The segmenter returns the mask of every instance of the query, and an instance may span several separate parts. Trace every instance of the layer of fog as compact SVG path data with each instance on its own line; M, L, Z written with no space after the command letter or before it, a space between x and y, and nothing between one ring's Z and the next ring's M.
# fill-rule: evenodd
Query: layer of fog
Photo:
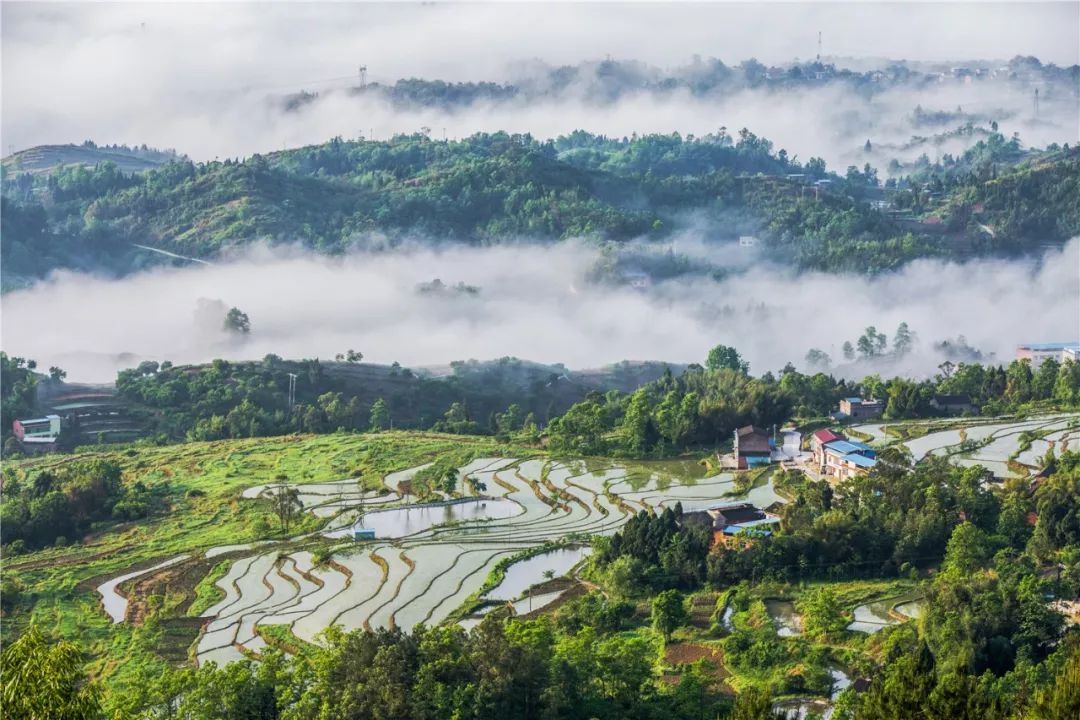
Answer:
M600 255L595 248L574 244L363 253L332 259L289 249L259 248L218 265L154 270L117 281L61 272L35 287L4 295L2 345L7 352L66 368L71 380L110 381L118 367L130 367L144 359L191 363L217 358L256 359L270 353L293 358L329 358L352 347L365 353L365 361L421 366L510 355L580 369L628 359L699 363L717 342L736 346L750 362L753 373L776 370L790 360L801 368L808 348L820 348L842 363L841 345L872 325L889 334L903 321L919 336L914 350L896 370L927 374L942 361L933 342L964 335L970 345L1007 361L1021 342L1074 340L1080 330L1080 238L1058 251L1051 251L1038 261L977 260L964 264L917 261L896 273L873 278L794 272L777 267L737 246L698 244L692 254L708 254L719 263L749 268L720 282L702 277L671 280L644 290L595 285L586 278ZM249 314L253 331L240 341L221 328L225 311L234 305ZM418 293L417 285L435 279L479 287L479 293Z
M776 94L745 92L706 100L681 94L630 96L606 107L572 95L553 102L484 104L459 111L402 110L376 98L346 97L342 88L356 83L356 67L368 65L368 79L390 84L403 77L455 80L506 80L521 72L523 59L539 58L550 66L611 55L669 67L688 62L692 53L719 57L732 65L752 56L773 64L814 56L817 30L824 30L826 50L837 55L931 58L992 58L1028 54L1065 64L1078 61L1077 7L1069 4L863 5L854 13L849 6L818 3L799 5L516 5L512 8L483 5L269 5L217 4L193 6L63 5L28 6L6 3L3 7L4 143L16 147L87 140L172 147L198 160L240 156L360 134L382 138L427 127L437 136L459 137L483 130L504 130L550 137L580 128L616 136L653 132L705 133L747 127L804 159L818 154L839 168L867 160L882 165L892 157L860 157L863 142L902 145L914 131L907 119L914 107L999 114L1002 131L1019 131L1027 144L1077 141L1077 104L1046 97L1037 123L1028 93L987 83L888 93L869 102L834 89ZM322 92L319 100L298 113L285 113L273 98L301 90ZM963 149L960 140L944 151Z

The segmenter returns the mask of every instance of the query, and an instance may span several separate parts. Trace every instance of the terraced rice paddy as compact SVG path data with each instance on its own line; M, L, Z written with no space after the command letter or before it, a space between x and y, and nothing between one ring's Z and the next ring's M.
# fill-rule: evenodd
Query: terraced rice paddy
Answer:
M299 639L317 643L324 628L339 624L344 630L436 624L459 617L466 602L473 606L488 583L483 599L504 600L518 615L535 611L558 599L563 591L537 592L529 589L551 576L562 576L587 556L583 541L595 534L611 534L641 509L658 510L681 502L686 509L746 498L765 506L781 500L768 484L735 496L732 474L682 479L640 467L632 472L617 466L590 468L581 463L482 457L459 469L460 477L484 484L484 497L455 499L421 505L408 505L411 480L424 465L385 475L379 491L366 490L355 480L295 485L305 511L325 520L322 530L267 547L258 543L236 544L209 549L205 557L233 556L229 570L215 583L223 597L202 615L207 620L196 647L198 662L222 662L258 654L265 646L259 626L284 625ZM492 571L504 560L520 555L524 558L509 566L500 582L490 588ZM242 495L249 501L275 491L275 485L250 487ZM353 530L375 530L375 541L352 542ZM547 552L535 553L548 544L559 544Z
M931 433L904 443L916 460L931 455L948 456L956 463L965 466L982 466L1000 478L1023 476L1026 468L1036 471L1040 466L1039 460L1053 444L1057 453L1066 448L1069 441L1080 442L1080 415L1072 414L1034 418L1015 422L966 425ZM1021 434L1026 432L1039 436L1028 449L1021 452ZM977 447L964 449L964 441Z
M189 556L185 554L167 560L152 567L127 573L123 575L113 578L98 586L97 590L101 597L103 606L106 612L112 619L115 624L123 621L127 612L128 602L127 598L117 592L118 586L122 583L174 565L187 559Z

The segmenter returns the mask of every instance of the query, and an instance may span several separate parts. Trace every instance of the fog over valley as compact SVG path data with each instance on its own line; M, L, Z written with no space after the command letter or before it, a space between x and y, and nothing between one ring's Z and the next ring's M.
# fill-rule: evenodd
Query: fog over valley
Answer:
M406 249L391 253L359 252L333 259L286 247L259 247L214 264L152 270L117 281L62 271L33 287L4 295L3 346L9 353L36 358L42 366L58 364L75 380L111 381L117 370L148 359L198 364L216 358L259 359L268 354L329 359L351 347L363 351L366 361L417 366L444 365L454 360L512 356L579 369L630 359L700 364L711 346L721 342L739 348L756 374L779 370L789 361L806 371L805 352L816 347L831 356L835 373L860 377L871 370L929 376L946 357L934 343L962 337L987 360L1010 361L1018 343L1069 339L1080 325L1079 239L1031 260L916 261L897 272L871 277L793 271L774 264L756 250L684 237L675 251L734 271L724 279L688 275L642 288L597 283L593 279L605 260L597 247L573 241L554 246L514 245L491 248ZM912 354L852 365L844 360L841 347L872 325L890 337L902 321L918 336ZM224 314L235 305L250 316L251 334L238 339L223 330ZM446 287L431 289L436 278Z

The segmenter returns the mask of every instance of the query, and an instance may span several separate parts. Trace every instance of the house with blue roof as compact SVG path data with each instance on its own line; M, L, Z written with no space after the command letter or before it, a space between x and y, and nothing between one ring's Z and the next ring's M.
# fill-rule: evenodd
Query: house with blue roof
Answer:
M823 463L821 469L823 475L834 477L839 481L858 475L866 475L876 466L876 451L870 446L858 441L846 439L840 439L824 444L822 451Z
M719 544L730 547L742 546L756 538L769 536L772 532L770 528L780 522L780 516L758 508L751 503L743 502L715 504L704 511L711 524L714 544Z

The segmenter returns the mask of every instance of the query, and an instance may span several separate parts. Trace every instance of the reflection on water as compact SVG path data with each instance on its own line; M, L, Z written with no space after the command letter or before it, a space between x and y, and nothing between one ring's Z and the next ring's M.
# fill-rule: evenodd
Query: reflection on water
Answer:
M514 502L504 499L485 499L398 508L369 513L361 521L349 526L325 534L330 537L350 537L355 530L374 530L376 538L391 538L408 536L436 526L457 522L507 518L522 513L522 508Z
M875 633L888 626L898 624L903 621L889 612L895 608L896 613L909 618L917 617L921 611L922 594L916 591L901 595L872 601L853 608L854 621L847 626L847 630L871 634Z
M768 599L764 601L767 612L777 628L777 635L783 637L791 637L800 635L802 631L801 624L801 617L796 613L794 604L791 600Z
M560 590L551 592L527 596L511 604L516 615L526 615L542 608L552 603L563 594L564 590Z
M512 600L522 595L528 588L545 580L545 572L551 571L553 577L562 577L592 552L590 547L579 547L577 548L564 548L537 555L513 564L507 570L503 581L485 596L492 599Z

